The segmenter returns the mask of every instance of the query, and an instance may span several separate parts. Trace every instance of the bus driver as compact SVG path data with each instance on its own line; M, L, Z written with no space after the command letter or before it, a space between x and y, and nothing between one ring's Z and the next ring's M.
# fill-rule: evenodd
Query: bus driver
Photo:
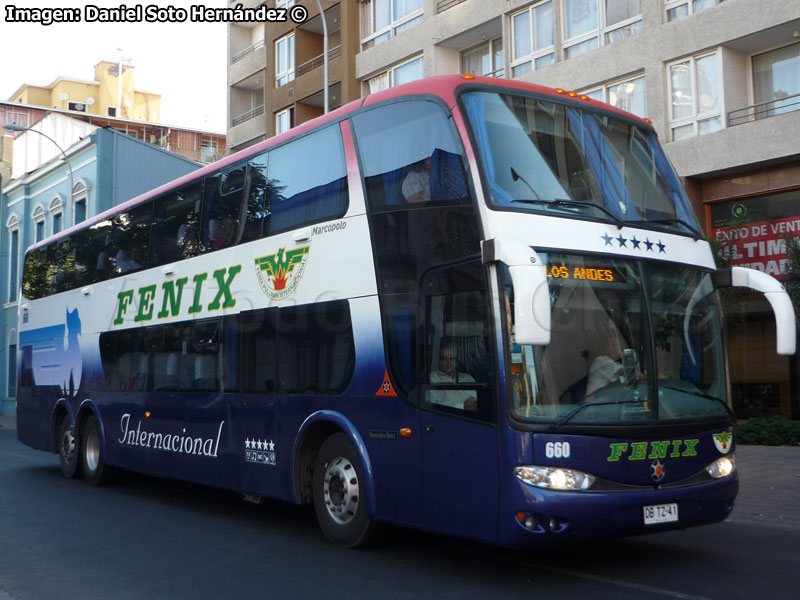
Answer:
M440 345L438 370L432 371L430 377L431 383L468 383L475 382L474 378L469 374L456 371L456 350L452 342L443 340ZM475 390L452 390L436 390L429 393L430 401L441 405L453 407L473 412L477 411L478 407Z

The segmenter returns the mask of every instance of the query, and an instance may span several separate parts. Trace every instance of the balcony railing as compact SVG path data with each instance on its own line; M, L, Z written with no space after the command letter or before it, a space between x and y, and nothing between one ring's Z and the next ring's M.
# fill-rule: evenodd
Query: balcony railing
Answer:
M235 127L264 113L264 107L265 106L261 105L250 110L232 119L232 126Z
M296 74L299 76L309 72L318 67L322 66L324 62L324 53L321 54L303 63L296 68ZM341 44L328 51L328 57L329 61L341 56Z
M261 40L248 48L236 54L232 57L231 64L233 64L243 59L249 55L255 52L264 48L265 44L263 40Z
M436 4L436 14L438 14L461 3L466 0L438 0Z
M788 112L800 110L800 94L796 94L782 99L769 101L756 104L732 111L728 112L728 127L741 124L755 120L767 118Z

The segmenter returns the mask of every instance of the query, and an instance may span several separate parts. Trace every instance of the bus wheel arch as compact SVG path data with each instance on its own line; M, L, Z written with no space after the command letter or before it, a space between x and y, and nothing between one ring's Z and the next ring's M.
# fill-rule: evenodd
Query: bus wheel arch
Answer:
M77 424L73 417L68 405L64 402L58 402L54 408L52 417L53 445L54 450L59 456L62 474L67 478L77 478L81 476L80 441Z

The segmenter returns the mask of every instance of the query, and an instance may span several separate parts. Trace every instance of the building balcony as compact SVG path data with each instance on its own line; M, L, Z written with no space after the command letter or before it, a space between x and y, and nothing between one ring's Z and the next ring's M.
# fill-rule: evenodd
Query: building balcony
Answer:
M729 127L743 124L748 122L772 117L786 113L800 110L800 94L796 94L779 99L755 104L742 108L730 111L727 116Z
M232 120L230 129L228 130L227 141L228 148L234 148L245 142L258 138L262 138L266 136L266 121L262 116L264 112L264 107L263 105L236 116Z
M467 0L437 0L436 5L436 14L441 13L451 8L456 5L466 1Z
M264 41L260 41L255 44L233 55L228 70L228 82L234 82L241 81L258 72L264 71L266 67L266 53Z

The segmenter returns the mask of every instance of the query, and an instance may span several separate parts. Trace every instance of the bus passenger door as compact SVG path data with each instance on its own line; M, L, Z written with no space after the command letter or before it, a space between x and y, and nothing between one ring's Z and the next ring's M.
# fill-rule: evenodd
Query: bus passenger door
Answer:
M491 331L483 266L477 260L431 271L423 279L422 309L426 318L421 363L421 421L425 518L428 529L461 536L468 528L470 535L489 541L496 540L498 493L498 451L494 381L494 359L490 349Z

